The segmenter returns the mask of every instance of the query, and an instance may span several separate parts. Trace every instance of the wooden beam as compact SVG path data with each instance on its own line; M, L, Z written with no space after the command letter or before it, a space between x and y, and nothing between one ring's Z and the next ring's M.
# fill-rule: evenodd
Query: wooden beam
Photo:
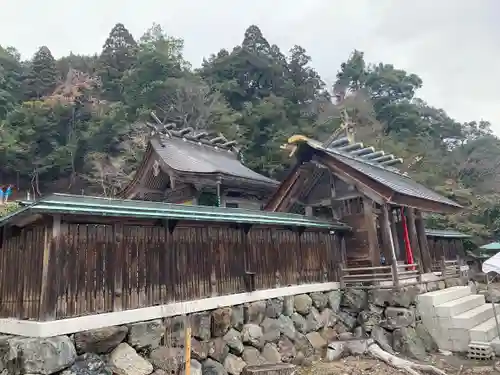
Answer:
M285 179L279 187L277 191L273 194L268 202L263 209L266 211L282 211L289 205L292 198L292 194L295 186L300 179L302 171L301 167L303 163L299 161L295 165L292 170Z
M418 239L419 244L422 257L422 270L426 273L431 272L431 264L432 264L429 247L426 234L425 233L425 224L420 210L415 210L416 227Z
M379 222L381 231L382 243L382 250L388 264L393 265L391 264L397 263L397 259L393 241L393 236L390 223L389 212L387 205L381 205L381 217L379 218Z
M123 259L125 250L123 242L123 222L119 221L113 224L114 246L114 262L118 265L123 264ZM121 311L123 308L123 303L122 299L123 293L123 284L122 275L123 269L120 267L115 267L114 274L113 307L113 311Z
M393 210L389 207L388 209L390 224L391 229L391 233L393 237L393 242L396 254L396 257L400 257L401 255L400 245L396 226Z
M392 213L388 205L383 205L381 208L382 216L380 222L382 232L382 236L384 243L383 245L385 250L384 252L386 259L390 259L390 263L392 267L392 272L394 285L397 286L399 285L399 277L397 263L397 257L396 252L391 225L391 220Z
M380 265L380 252L376 227L376 223L375 216L373 212L373 203L369 198L365 198L363 203L365 224L366 225L368 240L368 246L369 256L368 258L372 266L376 266Z
M57 297L51 298L49 284L54 281L49 278L49 270L51 262L51 256L52 254L56 256L60 247L61 216L57 214L52 217L52 223L48 222L45 226L44 235L44 249L42 261L42 277L40 293L40 307L39 312L40 316L40 320L55 320L56 307L55 302L57 301ZM62 270L57 270L57 272L62 272ZM50 275L52 277L56 277L56 275Z
M413 208L406 207L404 210L406 214L406 218L410 243L415 261L417 263L422 267L423 263L423 259L422 257L418 239L416 225L416 219L415 214Z

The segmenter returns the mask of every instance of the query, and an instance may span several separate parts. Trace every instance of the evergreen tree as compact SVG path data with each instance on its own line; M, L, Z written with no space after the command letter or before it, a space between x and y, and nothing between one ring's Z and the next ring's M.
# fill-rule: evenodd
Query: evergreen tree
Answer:
M48 47L43 46L35 53L28 70L25 79L26 94L28 98L40 98L46 95L50 95L56 87L58 79L58 74L55 60L51 52Z
M117 23L112 29L104 44L99 61L99 68L98 72L101 78L103 86L103 98L110 100L120 100L122 91L120 82L125 72L132 67L135 61L138 47L136 42L131 34L122 23Z

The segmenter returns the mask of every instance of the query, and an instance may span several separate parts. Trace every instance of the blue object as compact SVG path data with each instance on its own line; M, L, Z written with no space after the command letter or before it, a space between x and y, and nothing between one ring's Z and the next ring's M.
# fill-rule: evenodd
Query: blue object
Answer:
M10 186L8 186L5 192L5 197L7 198L11 196L12 194L12 187Z
M3 187L0 187L0 202L4 202L3 201L4 194Z

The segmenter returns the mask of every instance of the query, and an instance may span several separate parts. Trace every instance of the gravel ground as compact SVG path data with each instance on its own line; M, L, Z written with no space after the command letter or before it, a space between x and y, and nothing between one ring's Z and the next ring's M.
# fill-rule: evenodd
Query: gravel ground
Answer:
M375 359L362 357L354 357L350 356L338 361L329 363L321 362L316 363L311 367L301 368L296 375L395 375L406 374L406 372L398 370L382 362ZM435 356L430 359L433 365L443 370L449 375L487 375L491 374L500 375L500 372L493 370L493 362L482 362L472 361L456 356Z

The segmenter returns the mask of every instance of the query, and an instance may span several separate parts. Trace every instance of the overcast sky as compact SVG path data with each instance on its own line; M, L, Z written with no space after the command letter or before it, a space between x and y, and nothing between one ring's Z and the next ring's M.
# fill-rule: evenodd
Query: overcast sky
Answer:
M331 83L341 62L346 60L353 48L364 51L369 62L386 62L420 75L425 83L418 95L436 107L442 107L452 116L461 121L486 119L492 121L495 133L500 134L500 91L495 89L500 82L500 1L496 0L288 0L176 0L89 0L79 3L57 0L0 0L0 45L13 45L26 57L30 57L40 45L47 45L56 57L70 53L89 53L98 52L113 25L120 21L138 38L153 22L160 23L169 34L185 39L185 57L198 67L203 57L224 48L230 49L242 41L244 30L251 24L257 24L268 40L286 51L296 44L303 46L313 58L313 65L327 82Z

